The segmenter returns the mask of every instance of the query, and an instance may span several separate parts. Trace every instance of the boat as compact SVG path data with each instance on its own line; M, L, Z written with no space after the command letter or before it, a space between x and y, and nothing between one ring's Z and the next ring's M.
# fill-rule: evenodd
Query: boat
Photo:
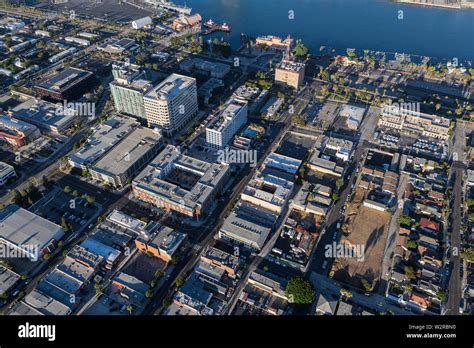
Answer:
M215 24L213 20L211 19L209 19L209 20L205 22L204 26L208 28L212 28Z
M209 32L218 31L230 32L231 28L230 27L227 23L220 24L215 22L211 19L210 19L204 23L203 26L208 29L209 29Z

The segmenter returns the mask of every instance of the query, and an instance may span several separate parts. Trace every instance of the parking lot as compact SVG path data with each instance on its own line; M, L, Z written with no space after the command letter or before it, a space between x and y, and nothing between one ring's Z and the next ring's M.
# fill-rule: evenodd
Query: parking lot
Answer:
M309 150L313 148L316 141L316 139L307 136L299 135L295 133L287 133L285 137L282 141L276 152L280 154L300 160L304 160Z
M72 194L66 193L59 188L56 188L41 200L37 202L33 209L34 213L39 215L59 225L65 220L74 232L91 223L91 220L95 215L97 208L93 203L88 203L85 198L76 197Z

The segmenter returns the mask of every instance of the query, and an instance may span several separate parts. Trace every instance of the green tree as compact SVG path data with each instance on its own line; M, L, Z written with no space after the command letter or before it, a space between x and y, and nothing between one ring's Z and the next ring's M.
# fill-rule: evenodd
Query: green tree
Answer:
M308 48L301 42L298 42L294 50L293 49L293 54L297 57L306 57L309 52Z
M71 191L71 187L67 185L67 186L64 187L64 192L66 193L70 193Z
M415 240L412 239L408 241L407 244L408 249L413 250L417 249L418 247L418 242Z
M400 225L410 226L411 222L411 220L410 216L406 215L400 215L398 219L399 226Z
M405 266L404 268L404 272L406 277L411 280L414 279L416 279L416 276L414 270L412 266Z
M170 296L168 296L164 298L162 302L162 304L164 307L168 307L172 304L172 300Z
M315 295L314 290L312 284L308 281L301 277L293 277L288 283L285 289L285 294L291 303L300 304L310 304L313 302Z
M182 278L177 278L175 285L179 288L180 287L184 284L184 279Z
M346 298L347 299L352 298L353 295L352 294L348 289L342 288L340 290L340 295L342 298Z
M179 263L180 259L181 258L177 255L173 255L170 261L171 264L175 265Z
M85 199L86 199L88 203L94 203L95 201L95 197L93 196L86 195Z

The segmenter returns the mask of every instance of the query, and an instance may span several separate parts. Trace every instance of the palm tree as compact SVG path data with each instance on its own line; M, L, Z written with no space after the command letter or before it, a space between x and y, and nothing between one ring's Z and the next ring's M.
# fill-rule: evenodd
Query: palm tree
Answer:
M341 287L340 292L341 297L345 298L346 299L352 298L353 295L352 294L349 290L342 288Z
M131 315L134 308L132 304L128 304L126 308L130 315Z

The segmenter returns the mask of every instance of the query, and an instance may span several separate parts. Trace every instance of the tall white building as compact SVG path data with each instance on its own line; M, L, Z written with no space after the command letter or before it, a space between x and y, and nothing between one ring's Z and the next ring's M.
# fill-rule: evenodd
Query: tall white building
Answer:
M239 129L247 122L248 110L248 106L247 102L235 99L231 99L226 105L225 109L221 111L214 121L206 129L206 142L209 147L217 149L223 149Z
M171 135L184 128L198 111L197 92L196 79L178 74L172 74L158 85L150 90L144 97L145 114L149 127L160 127L166 135Z

